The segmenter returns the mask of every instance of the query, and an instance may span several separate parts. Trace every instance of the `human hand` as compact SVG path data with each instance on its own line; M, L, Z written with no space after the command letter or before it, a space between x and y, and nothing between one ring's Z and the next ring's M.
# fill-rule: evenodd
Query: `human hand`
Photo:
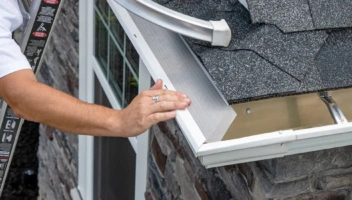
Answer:
M182 110L186 108L190 105L191 101L186 95L180 92L162 89L163 84L162 80L159 79L151 89L143 92L134 98L134 100L124 109L120 113L122 130L122 134L127 137L132 137L140 134L144 132L148 129L153 125L159 122L168 120L172 119L176 117L176 110ZM159 101L157 102L152 98L158 96Z

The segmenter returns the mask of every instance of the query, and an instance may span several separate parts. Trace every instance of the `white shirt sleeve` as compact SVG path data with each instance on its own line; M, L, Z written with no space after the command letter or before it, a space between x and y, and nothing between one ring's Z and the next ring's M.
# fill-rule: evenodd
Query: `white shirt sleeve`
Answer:
M0 78L14 72L24 69L31 69L31 68L26 58L22 53L19 46L17 44L12 38L12 33L15 29L21 25L23 19L18 7L17 0L0 0Z

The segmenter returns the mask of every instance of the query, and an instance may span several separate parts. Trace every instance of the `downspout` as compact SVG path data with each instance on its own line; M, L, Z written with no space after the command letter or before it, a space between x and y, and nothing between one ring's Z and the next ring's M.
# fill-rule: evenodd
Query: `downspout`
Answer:
M182 14L162 6L150 0L113 0L131 12L155 24L182 35L201 40L210 42L214 46L228 46L231 40L231 31L228 25L224 19L217 21L208 21L202 20Z

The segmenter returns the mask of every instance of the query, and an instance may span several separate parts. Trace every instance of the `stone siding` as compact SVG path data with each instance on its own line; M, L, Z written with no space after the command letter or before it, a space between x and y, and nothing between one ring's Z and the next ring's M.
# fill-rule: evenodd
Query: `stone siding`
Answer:
M295 200L345 200L352 199L352 146L319 151L273 159L261 161L228 166L208 169L204 168L199 161L193 154L180 129L175 121L170 121L153 126L151 130L150 146L148 166L148 187L145 196L147 200L172 199L176 199L195 200L199 199L206 200L251 200L272 199Z
M38 151L39 163L39 173L38 178L40 190L38 200L71 200L70 189L77 187L78 175L78 139L77 135L63 133L53 128L47 126L41 125L40 130L40 142ZM58 20L54 29L53 35L46 50L43 64L39 76L38 80L76 97L78 96L78 6L78 0L65 0Z

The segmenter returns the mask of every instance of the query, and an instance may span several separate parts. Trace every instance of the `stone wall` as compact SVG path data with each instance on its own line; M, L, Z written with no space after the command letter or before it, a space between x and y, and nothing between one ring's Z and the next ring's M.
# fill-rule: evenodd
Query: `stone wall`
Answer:
M175 121L169 121L152 127L151 131L149 159L148 164L148 187L145 196L147 200L172 199L176 199L195 200L199 199L206 200L236 200L267 199L302 200L345 200L352 199L352 146L295 155L274 159L209 169L205 169L197 158L195 158L179 127Z
M40 142L38 151L39 163L39 173L38 177L40 190L38 199L47 200L70 200L70 189L77 187L78 175L78 139L77 135L66 134L47 126L41 125L40 130ZM45 56L38 80L76 97L78 96L78 0L65 0L51 39L45 53Z

